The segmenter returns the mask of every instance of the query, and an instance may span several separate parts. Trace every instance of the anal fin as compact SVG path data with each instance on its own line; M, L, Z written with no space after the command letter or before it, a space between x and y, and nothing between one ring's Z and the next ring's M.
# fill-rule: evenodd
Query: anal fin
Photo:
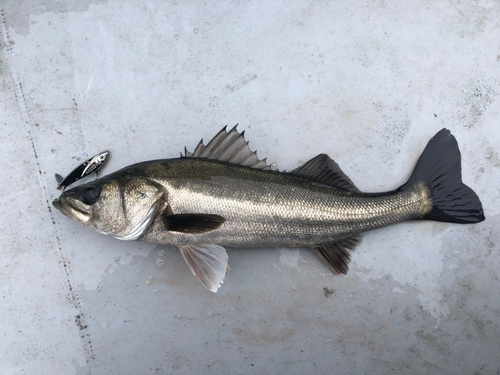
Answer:
M322 260L328 265L331 270L337 273L347 274L349 268L350 256L349 250L353 250L360 242L362 238L358 235L353 235L353 236L336 241L316 246L314 249Z
M224 247L212 244L200 244L198 245L184 245L179 247L181 254L191 270L194 276L200 279L200 280L211 292L215 293L222 284L228 268L228 256Z

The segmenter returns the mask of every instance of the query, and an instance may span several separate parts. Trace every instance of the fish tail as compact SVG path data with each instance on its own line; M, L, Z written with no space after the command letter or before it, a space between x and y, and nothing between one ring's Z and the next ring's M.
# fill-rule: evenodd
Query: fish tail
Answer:
M421 214L421 219L464 224L481 222L485 219L481 202L479 198L474 191L463 183L461 177L461 156L456 139L448 129L442 129L429 141L420 158L411 177L406 184L400 188L404 190L425 189L430 200L427 205L424 204Z

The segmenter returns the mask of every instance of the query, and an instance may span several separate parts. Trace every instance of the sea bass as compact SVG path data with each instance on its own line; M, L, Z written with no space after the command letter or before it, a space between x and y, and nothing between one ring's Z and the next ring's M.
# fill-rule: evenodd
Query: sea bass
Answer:
M250 148L244 138L244 132L239 133L235 127L228 131L224 128L206 145L201 141L192 153L186 150L179 158L148 161L132 165L99 179L65 191L52 204L63 214L85 226L121 240L139 240L178 247L193 274L212 292L216 292L223 282L228 266L228 258L225 247L308 247L314 249L322 260L335 272L347 274L350 258L350 252L358 243L362 232L408 220L421 219L466 224L482 222L485 218L479 197L461 181L461 157L456 138L446 129L442 129L429 141L407 183L395 190L381 193L362 193L327 154L320 154L291 172L275 171Z

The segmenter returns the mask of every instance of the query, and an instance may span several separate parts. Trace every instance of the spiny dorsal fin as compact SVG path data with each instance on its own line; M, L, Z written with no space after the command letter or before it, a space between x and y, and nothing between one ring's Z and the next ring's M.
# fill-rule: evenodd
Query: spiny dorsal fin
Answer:
M205 146L202 138L193 153L189 152L185 147L185 154L181 157L200 158L227 162L256 169L267 170L272 170L271 166L267 165L266 159L259 159L256 152L249 149L248 143L244 138L244 131L240 133L236 130L237 124L227 133L227 126L223 127L212 140Z
M350 258L349 250L353 250L359 243L362 238L358 235L354 235L348 238L337 241L319 245L313 248L319 256L329 267L331 269L337 273L347 274L349 266Z
M336 162L335 162L325 154L319 154L319 155L310 160L300 167L290 172L291 173L309 177L328 185L345 189L354 192L360 192L354 184L340 168Z

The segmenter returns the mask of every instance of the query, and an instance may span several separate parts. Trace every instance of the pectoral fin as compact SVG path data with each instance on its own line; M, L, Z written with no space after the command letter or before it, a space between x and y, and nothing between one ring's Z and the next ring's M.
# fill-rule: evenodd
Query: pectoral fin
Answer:
M228 257L225 248L217 245L209 244L203 244L201 245L188 245L180 246L179 249L185 261L186 261L194 276L200 279L200 280L211 292L215 293L222 284L228 268Z
M222 216L206 214L174 214L168 215L162 215L161 218L167 230L170 231L192 234L198 234L208 232L218 228L226 221Z

